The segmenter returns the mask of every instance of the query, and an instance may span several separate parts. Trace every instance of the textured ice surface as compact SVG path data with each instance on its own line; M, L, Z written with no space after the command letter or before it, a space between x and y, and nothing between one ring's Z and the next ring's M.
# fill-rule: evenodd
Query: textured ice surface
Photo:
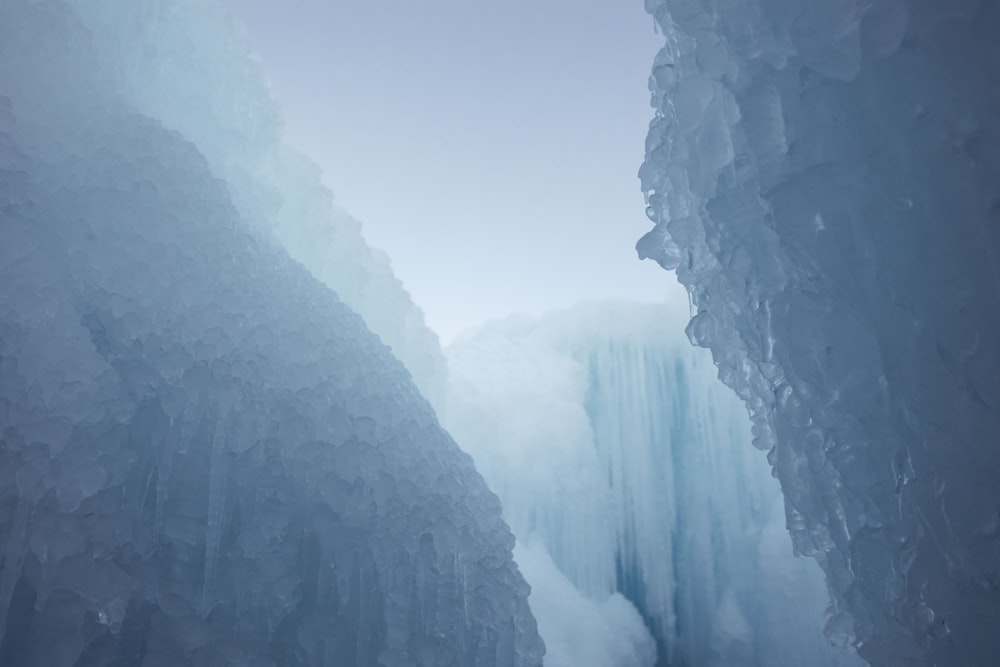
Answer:
M531 544L517 558L533 590L529 600L548 648L547 661L566 656L558 665L652 665L655 660L637 614L621 596L633 601L658 642L661 665L812 667L856 665L859 659L831 651L822 633L828 597L820 569L810 559L794 558L784 523L780 491L761 452L753 450L746 406L718 381L709 353L691 347L682 330L687 308L598 302L538 318L516 318L490 324L446 349L451 377L444 422L503 500L505 516L521 541ZM603 655L586 649L592 660L580 662L581 634L599 638L609 625L618 628ZM566 610L566 600L575 598L576 614Z
M270 95L261 65L250 54L249 45L215 1L167 0L66 0L92 35L97 55L114 75L117 89L133 108L152 117L194 142L216 175L226 180L233 203L246 223L271 228L291 256L302 263L357 313L407 367L424 396L437 406L443 389L444 363L437 337L425 324L423 315L393 273L385 253L369 247L361 235L361 224L334 203L332 194L322 183L318 167L280 141L280 113ZM329 109L332 120L337 117L337 109Z
M650 77L657 116L651 125L641 177L655 228L638 242L639 254L677 271L698 310L687 328L692 341L712 349L722 377L752 408L756 446L768 451L785 493L788 526L799 551L816 556L830 579L837 613L827 626L831 641L858 644L861 655L875 665L991 665L1000 664L1000 321L1000 102L996 77L1000 61L1000 3L988 0L645 0L667 39Z
M136 61L112 58L116 44L94 40L70 3L3 0L0 11L0 664L20 667L288 665L539 665L542 646L526 601L528 590L512 561L513 536L501 519L498 501L442 428L404 369L352 311L283 250L264 225L247 220L231 202L229 186L189 139L135 108L118 77ZM197 3L108 3L152 33L161 17ZM233 188L244 198L254 191L247 185Z

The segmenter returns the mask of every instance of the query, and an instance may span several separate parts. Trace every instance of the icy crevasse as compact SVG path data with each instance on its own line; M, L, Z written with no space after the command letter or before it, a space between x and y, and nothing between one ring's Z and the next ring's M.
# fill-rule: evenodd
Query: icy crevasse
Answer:
M858 658L832 652L821 632L828 595L819 568L807 559L795 559L784 527L779 489L761 452L753 451L746 407L716 380L716 369L705 351L693 349L683 333L686 307L608 302L585 304L536 319L521 317L491 323L446 349L451 379L443 422L475 459L478 468L503 501L505 516L521 543L530 545L516 556L532 588L530 602L548 647L547 662L600 635L597 623L569 612L552 600L553 567L577 589L578 610L593 604L616 629L613 637L631 637L632 653L619 646L617 662L604 655L602 662L565 661L552 665L678 665L776 667L856 665ZM633 622L622 594L635 604L659 645L659 662L638 633L625 631ZM577 625L589 626L586 639L571 630ZM614 615L601 605L617 605Z
M512 559L513 537L501 518L499 502L440 425L403 368L351 310L287 254L266 229L243 218L211 164L187 138L133 108L113 68L126 67L94 40L69 2L8 0L0 4L0 559L0 664L28 667L111 665L540 665L543 648L526 602L527 588ZM149 3L160 12L173 3Z
M991 665L1000 662L1000 449L1000 122L1000 97L995 79L1000 62L1000 3L977 0L849 0L801 2L782 0L646 0L667 41L653 66L650 83L657 115L650 127L641 177L654 227L636 246L640 254L676 271L698 310L686 329L693 342L712 349L721 377L752 409L756 446L768 450L785 495L788 528L799 551L817 557L827 574L837 612L827 627L835 643L854 643L872 665Z

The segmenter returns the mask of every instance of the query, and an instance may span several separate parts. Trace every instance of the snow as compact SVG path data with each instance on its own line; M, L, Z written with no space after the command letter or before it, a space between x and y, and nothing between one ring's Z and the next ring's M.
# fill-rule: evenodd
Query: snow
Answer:
M1000 59L1000 3L980 1L856 0L793 3L782 0L646 0L667 42L655 63L650 83L655 114L640 175L654 229L636 244L639 254L674 270L689 291L696 312L687 329L693 341L711 350L721 377L746 403L753 415L754 445L768 451L785 494L787 523L798 551L816 557L828 576L834 611L826 632L836 645L853 644L872 665L968 665L1000 662L997 514L1000 461L995 436L1000 421L1000 260L1000 227L996 223L1000 146L995 75Z
M542 544L522 544L515 549L516 561L532 587L530 603L546 645L545 666L550 667L636 667L655 664L656 645L634 606L617 592L598 602L585 596L567 579L553 562Z

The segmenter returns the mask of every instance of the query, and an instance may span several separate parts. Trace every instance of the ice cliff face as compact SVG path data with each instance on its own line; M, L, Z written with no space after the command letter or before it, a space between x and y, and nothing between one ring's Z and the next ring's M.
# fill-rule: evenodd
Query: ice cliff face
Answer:
M821 632L828 595L820 569L808 559L794 558L784 524L780 490L761 452L753 450L745 405L719 382L709 353L692 348L682 332L687 307L609 302L586 304L538 318L517 318L491 323L447 348L451 382L443 420L502 499L505 515L523 545L516 557L532 587L530 602L546 641L549 667L637 667L641 665L696 665L704 667L837 667L860 664L856 656L833 653ZM577 657L571 649L602 637L604 647L627 637L628 642L594 661L595 650ZM584 614L589 604L605 619L603 629ZM644 623L660 646L654 651L641 631ZM568 599L575 595L574 609L561 608L556 598ZM588 626L585 639L571 629ZM623 597L642 613L640 620Z
M712 349L722 379L746 401L753 412L755 444L768 452L784 490L788 526L799 551L816 556L827 573L837 612L827 627L832 641L857 643L860 654L874 665L988 665L1000 663L1000 458L1000 208L1000 99L996 79L1000 58L1000 3L986 1L888 0L646 0L668 42L655 61L650 84L657 113L649 131L646 160L640 173L655 228L638 243L639 254L677 272L698 310L687 328L693 342Z
M111 42L97 42L72 3L5 0L0 15L0 664L33 667L117 665L540 665L542 646L526 603L527 589L511 558L513 538L500 516L500 504L439 424L402 366L344 303L287 254L265 227L243 217L246 199L234 206L225 174L186 137L136 108L120 76L134 61L109 58ZM145 21L182 4L149 2ZM238 199L254 190L247 184L234 186Z
M423 315L393 273L386 255L368 246L361 233L361 223L337 206L330 191L322 184L319 167L281 142L281 119L260 65L223 9L213 2L137 0L66 0L91 36L97 58L127 104L195 142L216 176L225 179L233 203L245 223L269 229L290 254L353 309L407 367L424 396L437 406L444 386L444 361L436 335L425 325Z

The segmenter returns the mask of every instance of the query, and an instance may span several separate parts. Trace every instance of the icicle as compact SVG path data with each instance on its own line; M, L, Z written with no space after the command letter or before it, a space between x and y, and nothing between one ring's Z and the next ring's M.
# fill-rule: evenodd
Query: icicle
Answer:
M561 576L538 566L531 551L549 552L555 565L578 590L598 602L619 590L635 604L666 651L661 660L703 665L727 664L713 653L714 637L745 628L732 619L751 618L749 635L738 633L731 651L750 650L777 665L791 665L778 655L816 655L813 665L839 665L821 636L824 601L820 572L793 561L786 537L784 554L771 558L770 508L781 493L762 454L751 447L750 423L743 403L716 379L716 368L707 350L693 348L683 334L684 308L607 303L589 304L532 321L501 322L447 351L461 392L453 391L447 422L460 443L470 448L485 476L499 493L515 533L541 543L523 551L529 583L536 585L532 604L557 616L564 611L557 603L536 597L557 590L531 578ZM591 589L591 573L609 573L618 580L604 595ZM775 628L788 625L796 617L802 629L792 641L778 641ZM579 401L590 428L577 432L569 400ZM759 582L779 580L787 570L799 591L776 585L772 591ZM609 507L595 510L587 502L593 497L605 499ZM772 629L748 610L781 621ZM523 519L529 507L541 518L528 525ZM539 624L555 628L562 621L542 617ZM532 429L556 433L556 439L540 437ZM561 512L545 513L544 508L556 501ZM547 484L526 483L529 475L544 479ZM767 558L757 557L766 535ZM534 466L522 471L522 458ZM563 429L550 426L563 418ZM583 550L581 543L601 546Z
M226 444L228 433L233 421L230 413L229 417L224 420L218 417L214 421L210 459L208 508L206 524L205 567L202 597L202 614L207 616L214 604L214 587L224 522L226 498L227 468Z
M0 581L0 645L2 645L6 633L10 608L14 591L21 574L27 546L28 521L33 509L33 502L21 495L17 501L14 517L4 555L4 565Z

